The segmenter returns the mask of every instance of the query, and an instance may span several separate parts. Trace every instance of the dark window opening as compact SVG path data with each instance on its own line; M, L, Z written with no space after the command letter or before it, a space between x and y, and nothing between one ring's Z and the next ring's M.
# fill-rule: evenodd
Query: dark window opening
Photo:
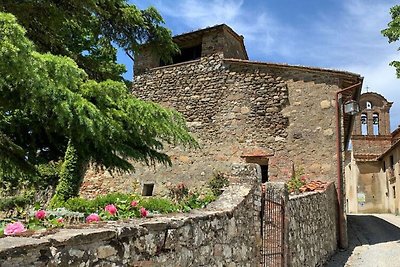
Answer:
M142 194L142 196L152 196L153 194L154 187L154 183L147 183L143 185Z
M393 198L396 198L396 191L395 186L392 187L393 191Z
M375 113L373 115L373 134L375 135L379 135L379 114Z
M393 170L394 168L394 158L392 154L390 157L390 165Z
M201 58L202 46L201 44L197 45L192 47L180 48L180 55L179 53L173 56L172 61L172 63L166 63L161 60L160 62L160 66L164 66L166 65L179 63L197 59Z
M387 162L383 161L383 171L386 172L386 163Z
M361 134L364 135L368 135L367 117L367 114L363 113L362 115L361 113Z
M262 183L268 182L268 165L260 165L261 169L261 175Z

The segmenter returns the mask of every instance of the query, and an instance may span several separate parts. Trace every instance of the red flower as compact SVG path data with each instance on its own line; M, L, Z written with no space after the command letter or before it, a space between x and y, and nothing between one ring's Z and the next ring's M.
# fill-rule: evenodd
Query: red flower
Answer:
M116 215L117 211L117 207L116 209L115 205L111 204L107 205L106 204L105 211L109 212L109 214L113 216Z
M43 210L39 210L35 213L35 217L40 220L43 220L46 216L46 212Z
M98 214L94 213L90 214L88 217L87 215L86 221L87 223L96 222L100 221L100 218Z
M138 203L138 201L132 201L131 204L132 207L137 207Z
M149 212L143 207L141 208L140 209L140 213L142 217L147 217Z
M57 219L57 222L61 224L64 223L64 219L61 217Z

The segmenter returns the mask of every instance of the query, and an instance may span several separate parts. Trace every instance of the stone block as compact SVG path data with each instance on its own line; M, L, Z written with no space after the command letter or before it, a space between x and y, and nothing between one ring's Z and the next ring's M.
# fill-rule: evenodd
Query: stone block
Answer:
M99 259L104 259L108 258L117 254L117 250L115 250L115 248L109 245L104 245L106 246L101 246L97 248L96 252Z
M324 100L320 102L320 105L321 109L329 109L331 106L331 102L328 100Z

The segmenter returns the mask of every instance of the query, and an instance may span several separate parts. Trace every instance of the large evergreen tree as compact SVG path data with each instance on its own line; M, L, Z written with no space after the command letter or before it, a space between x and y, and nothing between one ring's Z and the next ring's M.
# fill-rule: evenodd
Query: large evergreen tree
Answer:
M182 116L174 111L165 109L154 103L141 101L130 94L124 83L110 80L99 82L89 79L86 73L70 58L63 56L56 56L49 53L43 54L35 51L34 44L25 36L25 32L12 14L0 13L0 148L5 148L0 151L0 173L18 173L14 171L29 170L36 164L64 159L60 174L60 181L56 190L55 201L62 201L77 194L82 181L84 172L90 161L106 167L122 170L133 169L130 159L151 163L155 161L170 163L168 156L161 151L164 143L191 145L196 143L188 132Z
M151 7L145 10L140 10L134 5L129 4L126 0L2 0L0 4L0 11L12 13L17 17L19 24L26 29L28 38L35 44L38 52L49 52L55 55L61 55L70 57L88 74L89 78L98 81L103 81L109 79L121 81L126 66L116 63L117 46L123 49L133 58L140 45L144 43L151 43L162 59L168 61L171 54L177 51L177 47L172 41L170 31L162 26L163 20L157 10Z
M395 42L399 40L400 36L400 5L395 5L397 6L393 6L390 10L390 12L392 19L392 21L388 23L388 27L386 29L382 30L382 34L386 37L388 38L389 43ZM396 69L397 77L400 78L400 61L391 61L390 65L395 67Z

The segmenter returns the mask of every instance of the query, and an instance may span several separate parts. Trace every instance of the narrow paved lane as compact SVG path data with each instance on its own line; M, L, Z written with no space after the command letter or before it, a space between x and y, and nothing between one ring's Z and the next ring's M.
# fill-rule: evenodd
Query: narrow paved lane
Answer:
M349 245L349 249L345 251L341 251L334 255L326 266L330 267L345 266L358 267L356 266L369 267L400 267L400 217L390 214L364 214L360 215L347 215L348 223Z

